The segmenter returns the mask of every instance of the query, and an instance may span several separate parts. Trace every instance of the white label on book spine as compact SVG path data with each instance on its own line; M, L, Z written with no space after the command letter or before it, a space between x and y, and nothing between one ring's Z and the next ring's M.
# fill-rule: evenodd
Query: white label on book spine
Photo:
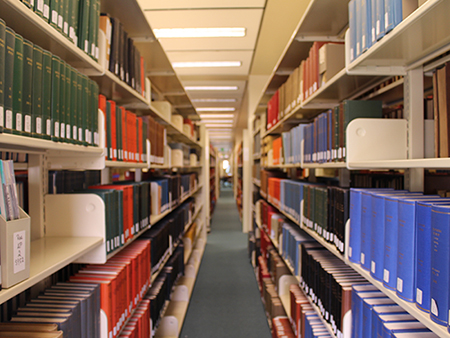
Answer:
M374 273L375 273L376 267L376 262L375 261L371 261L371 272Z
M69 27L68 22L64 22L64 30L63 30L66 35L69 35Z
M34 0L30 0L30 3L31 7L34 7Z
M383 277L383 281L387 283L389 282L389 270L385 269L384 270Z
M48 119L46 121L46 134L50 136L51 136L51 121L52 120Z
M423 293L421 289L417 288L416 291L416 302L421 305L422 305L423 297Z
M389 12L386 12L385 15L385 29L387 29L389 25Z
M31 132L31 116L29 115L25 115L25 132Z
M5 127L9 129L12 129L12 114L13 114L11 110L6 110L6 116Z
M78 130L77 126L73 126L72 129L73 139L75 140L79 139L77 137L77 128Z
M401 278L397 277L397 291L402 292L403 292L403 280Z
M376 28L372 27L372 42L374 43L376 40L376 34L375 29Z
M365 48L366 46L366 37L364 34L362 37L362 48Z
M59 122L55 122L54 127L54 135L55 137L59 137Z
M22 114L20 113L16 113L16 127L15 129L19 131L20 131L24 130L21 128L23 127L22 124Z
M49 19L49 13L50 9L49 6L44 4L43 15L45 18Z
M42 132L42 119L39 117L37 117L36 120L36 133L41 134Z
M58 18L58 27L62 29L63 29L63 21L64 23L62 15L59 15Z
M75 31L74 27L70 27L69 30L69 36L73 41L74 39Z
M436 300L432 298L431 301L431 305L430 309L431 313L437 317L438 315L438 309L437 305Z
M376 33L377 35L380 34L380 22L381 21L377 20L376 25Z
M365 262L365 254L363 253L362 252L360 258L361 264L364 264Z
M58 13L54 10L52 11L52 15L51 19L52 23L57 24L58 22Z
M87 53L89 53L89 41L87 40L85 40L84 45L84 51Z
M82 128L78 128L78 140L81 141L82 141L83 133L83 132Z
M65 127L65 123L61 123L60 128L60 134L61 138L65 138L65 129L66 131Z
M66 138L71 139L71 126L67 124L66 127Z
M39 12L43 12L44 6L44 0L37 0L37 9Z
M25 258L26 246L26 233L24 229L23 231L15 232L13 236L13 247L14 253L13 260L14 258L13 265L13 273L15 274L24 270L25 270L26 264Z

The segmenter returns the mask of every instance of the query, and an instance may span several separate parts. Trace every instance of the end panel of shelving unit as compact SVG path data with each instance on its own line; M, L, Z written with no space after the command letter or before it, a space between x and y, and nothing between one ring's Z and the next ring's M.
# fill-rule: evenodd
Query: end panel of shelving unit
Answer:
M105 217L105 205L102 199L98 196L94 194L58 194L50 195L45 195L46 217L46 237L99 237L103 238L103 245L99 246L88 253L79 258L76 262L83 263L102 263L106 262L106 251L105 244L106 240Z
M347 158L348 167L353 169L352 162L376 161L393 160L402 160L407 158L407 120L401 119L355 119L349 123L346 134Z

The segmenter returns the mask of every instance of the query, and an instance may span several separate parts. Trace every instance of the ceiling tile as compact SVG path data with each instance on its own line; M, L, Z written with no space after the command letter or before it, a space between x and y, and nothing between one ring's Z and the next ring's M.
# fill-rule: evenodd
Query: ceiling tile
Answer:
M159 39L166 52L172 51L191 50L253 50L255 46L262 17L263 9L214 9L212 10L192 10L146 11L144 13L152 28L200 28L223 27L246 27L246 36L238 38L186 38L182 39L174 38Z
M266 0L248 0L244 1L240 0L192 0L188 2L185 0L167 0L163 1L159 0L138 0L143 9L151 9L155 10L168 9L183 9L206 8L264 8Z

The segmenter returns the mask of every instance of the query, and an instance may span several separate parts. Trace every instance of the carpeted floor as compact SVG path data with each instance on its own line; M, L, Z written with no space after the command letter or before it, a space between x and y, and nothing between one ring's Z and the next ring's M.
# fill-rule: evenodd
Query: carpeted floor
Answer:
M254 272L248 258L247 249L247 234L242 233L242 228L232 190L224 188L221 192L213 217L211 227L211 232L208 236L207 244L182 330L179 338L271 338L271 333L260 297L259 291Z

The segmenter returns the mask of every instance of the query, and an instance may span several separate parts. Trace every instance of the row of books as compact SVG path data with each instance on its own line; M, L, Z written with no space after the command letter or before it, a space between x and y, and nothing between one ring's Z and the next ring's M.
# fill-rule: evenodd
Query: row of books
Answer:
M147 134L148 138L150 142L150 163L160 164L164 164L165 152L165 148L167 144L167 132L165 127L150 116L146 116L142 118L146 121L148 129Z
M277 292L276 286L272 279L263 255L258 257L258 264L257 271L258 281L261 297L265 306L265 310L270 320L276 317L281 316L285 316L286 314L280 298Z
M139 118L133 113L120 106L114 100L107 100L104 95L99 95L98 101L99 103L99 109L105 117L105 128L106 142L105 146L107 150L106 155L106 160L146 163L147 150L146 141L150 132L146 118Z
M5 26L4 21L0 19L0 69L4 69L0 74L0 81L3 85L0 97L0 108L2 112L0 120L0 127L4 132L53 140L63 142L95 146L99 146L98 127L98 97L99 89L97 84L56 56L25 39L10 28Z
M448 102L448 94L450 91L450 63L446 63L443 67L435 70L433 74L433 98L431 101L433 105L434 117L434 139L435 157L450 157L450 129L449 110L450 102Z
M291 324L294 331L294 337L298 338L305 337L309 338L318 337L332 337L316 311L307 298L298 284L291 284L289 288L290 302L290 312L289 321Z
M350 182L352 187L367 188L391 188L395 189L400 190L404 188L404 174L400 172L396 171L353 171L353 169L350 173Z
M395 290L398 297L406 301L415 303L419 309L430 314L431 319L441 325L447 326L449 321L449 294L447 286L450 280L449 266L450 258L448 243L450 239L448 229L450 210L450 199L441 197L437 195L424 195L420 193L414 193L403 190L381 189L350 189L350 229L349 250L348 254L350 261L359 264L388 289Z
M163 270L159 274L148 293L145 299L149 299L151 303L151 310L150 312L152 324L152 330L155 331L160 321L165 304L170 300L172 291L179 277L184 274L184 249L182 243L175 251Z
M98 170L72 171L67 170L55 171L50 170L48 173L48 193L51 194L70 193L78 191L87 189L91 186L98 185L101 183L101 172Z
M344 51L344 44L340 43L322 42L317 41L312 44L307 58L301 61L300 65L294 70L287 80L275 93L268 102L266 116L267 116L266 129L269 130L274 126L295 108L308 98L335 75L344 68L345 64Z
M58 326L55 324L40 324L20 323L2 322L0 325L0 337L5 337L18 338L20 337L43 338L43 334L47 338L63 338L63 331L58 330Z
M280 316L272 319L272 336L275 338L282 338L280 337L289 338L296 338L296 337L293 332L288 318L284 316Z
M345 162L346 158L346 130L349 123L356 118L382 118L382 105L381 101L346 100L333 109L323 113L316 117L313 123L308 124L304 127L303 136L304 145L303 146L303 162L308 163Z
M178 209L168 217L163 219L141 235L140 238L147 238L152 244L152 255L151 266L153 272L157 271L161 266L165 259L179 242L185 230L185 227L192 221L192 217L195 211L195 202L193 199L189 199Z
M130 318L128 322L121 332L118 338L126 338L151 337L150 322L150 300L146 299L143 299L136 309L136 310Z
M100 22L99 27L101 31L105 34L106 40L105 48L106 62L106 68L134 89L143 96L151 89L146 87L145 75L146 69L146 64L138 49L136 47L133 40L124 29L118 18L112 17L106 13L101 13L99 18Z
M351 304L352 312L351 320L352 324L351 337L365 337L369 338L386 337L408 338L419 337L434 338L439 336L433 333L420 322L371 284L361 284L352 286Z
M387 34L393 29L417 8L423 1L385 0L351 0L348 5L350 36L350 61L354 60L369 49L373 45Z
M39 16L60 32L81 49L96 60L99 58L98 41L98 33L100 10L100 0L83 1L75 0L60 0L56 1L42 0L37 1L31 0L21 0L24 4L32 10Z

